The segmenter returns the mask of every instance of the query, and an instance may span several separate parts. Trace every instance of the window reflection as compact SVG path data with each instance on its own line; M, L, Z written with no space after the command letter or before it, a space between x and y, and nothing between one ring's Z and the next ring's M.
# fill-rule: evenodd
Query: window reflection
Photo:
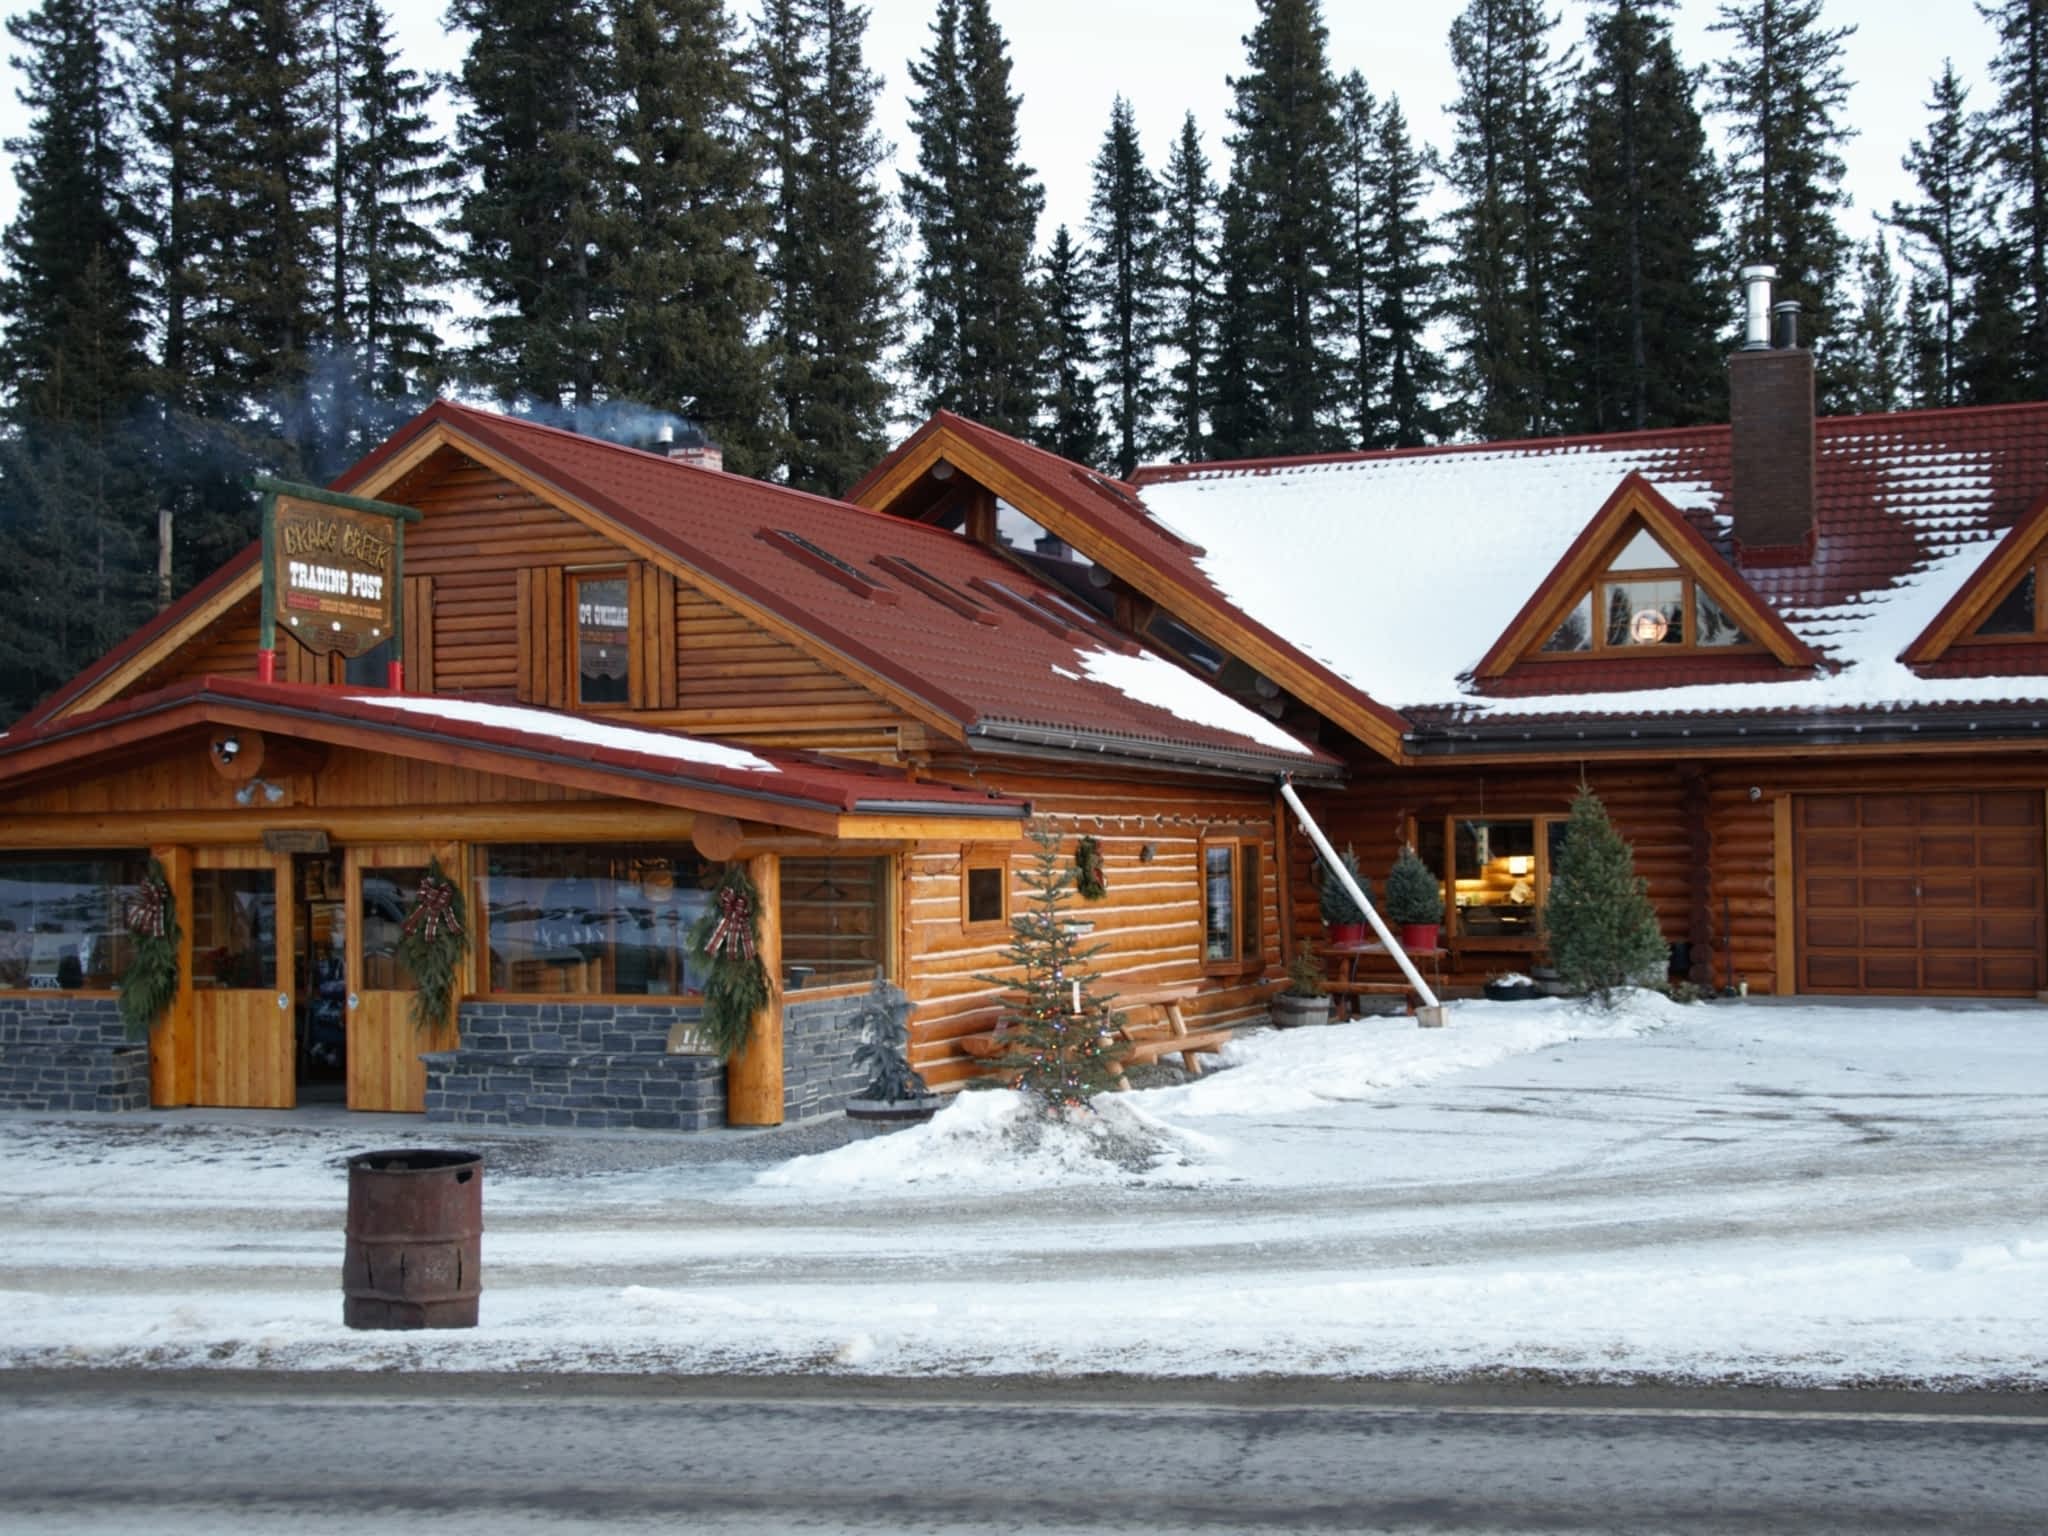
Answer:
M140 854L11 856L0 862L0 989L111 989L132 959L133 945L125 923L124 904L146 876L147 862Z

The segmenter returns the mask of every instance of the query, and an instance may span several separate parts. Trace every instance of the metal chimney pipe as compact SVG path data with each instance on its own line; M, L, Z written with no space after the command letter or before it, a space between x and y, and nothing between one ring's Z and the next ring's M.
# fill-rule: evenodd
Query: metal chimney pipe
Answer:
M1784 300L1772 306L1776 333L1775 346L1779 348L1796 348L1798 344L1798 323L1802 308L1801 302L1794 300Z
M1766 264L1745 266L1739 271L1745 293L1745 314L1743 351L1768 350L1771 346L1771 286L1778 274L1774 266Z

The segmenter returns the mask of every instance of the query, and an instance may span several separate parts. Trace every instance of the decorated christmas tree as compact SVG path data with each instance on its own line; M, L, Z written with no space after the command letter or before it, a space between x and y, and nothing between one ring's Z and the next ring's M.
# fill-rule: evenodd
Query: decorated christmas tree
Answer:
M1036 848L1031 867L1021 875L1028 902L1012 919L1010 943L1005 953L1016 974L980 977L1009 988L999 1028L1007 1050L993 1062L1006 1084L1032 1095L1049 1112L1086 1105L1093 1095L1113 1086L1118 1072L1117 1018L1095 992L1089 962L1107 946L1080 947L1076 923L1066 913L1075 889L1072 867L1062 859L1059 833L1039 823L1029 833Z
M1563 983L1586 993L1605 1006L1616 989L1662 981L1669 955L1643 880L1634 872L1632 848L1613 827L1599 798L1583 785L1572 804L1568 826L1553 875L1545 917L1553 962Z

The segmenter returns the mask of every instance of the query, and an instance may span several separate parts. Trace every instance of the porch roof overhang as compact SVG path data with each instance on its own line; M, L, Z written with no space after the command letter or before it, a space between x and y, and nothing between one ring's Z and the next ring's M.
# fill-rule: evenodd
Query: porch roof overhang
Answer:
M607 796L843 840L932 836L970 840L1012 840L1031 809L1025 800L912 780L905 774L798 753L768 752L528 707L357 688L273 683L207 675L79 715L62 717L0 738L0 794L204 727L261 730L294 739L497 773Z

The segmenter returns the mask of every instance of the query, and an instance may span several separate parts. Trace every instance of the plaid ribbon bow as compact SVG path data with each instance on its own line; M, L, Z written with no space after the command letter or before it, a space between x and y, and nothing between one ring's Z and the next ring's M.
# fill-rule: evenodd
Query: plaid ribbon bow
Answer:
M126 921L131 931L140 937L161 938L165 933L166 911L169 892L164 882L146 878L126 906Z
M459 935L463 930L453 911L455 892L450 882L429 879L421 882L415 907L402 923L403 932L430 942L438 940L444 928L449 934Z
M751 925L751 911L745 895L737 889L727 888L718 893L720 916L706 947L707 953L714 958L753 960L755 951Z

